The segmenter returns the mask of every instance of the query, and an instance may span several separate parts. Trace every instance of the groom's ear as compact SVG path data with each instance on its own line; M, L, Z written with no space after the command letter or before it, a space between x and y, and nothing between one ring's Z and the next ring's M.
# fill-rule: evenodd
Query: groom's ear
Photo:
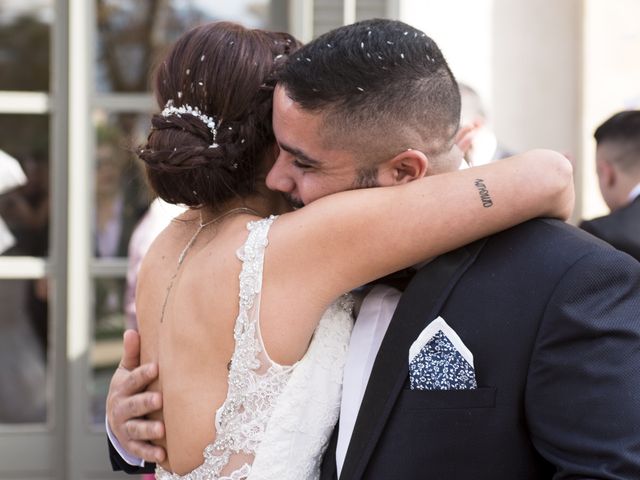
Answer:
M610 162L602 161L596 162L597 172L600 182L607 187L611 188L616 182L616 170Z
M390 160L382 164L379 169L379 183L385 186L403 184L424 177L428 169L429 161L426 155L422 152L417 150L410 149L400 153Z

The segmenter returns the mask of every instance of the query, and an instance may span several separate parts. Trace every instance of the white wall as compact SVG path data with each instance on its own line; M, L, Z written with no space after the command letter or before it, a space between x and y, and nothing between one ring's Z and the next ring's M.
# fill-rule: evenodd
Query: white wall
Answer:
M613 114L623 109L640 109L640 21L640 0L585 0L584 31L584 63L583 76L584 90L582 127L583 131L584 167L581 180L585 186L584 209L588 217L606 212L606 207L598 192L593 153L595 148L595 142L592 135L596 127Z
M491 67L492 49L492 0L399 0L399 19L427 33L441 48L457 79L474 87L485 101L489 103L492 99L492 78L493 72Z
M521 150L536 147L548 147L576 154L579 146L581 79L581 0L552 1L548 0L493 0L493 53L492 66L494 73L492 88L494 97L495 127L499 137L509 141L514 149Z

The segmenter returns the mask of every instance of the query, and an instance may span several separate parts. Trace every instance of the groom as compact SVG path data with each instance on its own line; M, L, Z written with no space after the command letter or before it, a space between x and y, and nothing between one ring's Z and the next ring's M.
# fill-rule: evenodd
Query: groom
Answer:
M349 348L340 420L324 458L322 479L384 479L407 478L495 480L558 479L640 479L640 314L640 266L629 257L562 222L542 219L531 221L438 258L419 269L402 294L394 288L378 284L362 303ZM452 141L460 109L457 86L437 46L421 32L399 22L375 19L337 29L308 44L286 64L274 96L274 129L282 152L267 179L268 186L288 194L294 202L304 204L340 190L410 181L425 169L428 176L457 168ZM409 350L437 317L448 335L458 337L459 350L471 352L477 388L414 389L414 364L409 363ZM155 370L145 365L130 372L121 368L112 382L108 412L111 427L122 446L153 460L153 450L139 441L163 434L159 425L134 418L158 407L153 395L140 392ZM127 348L130 357L123 365L130 370L137 365L135 348ZM129 469L112 450L112 459L123 468ZM478 181L479 195L486 199L486 188Z

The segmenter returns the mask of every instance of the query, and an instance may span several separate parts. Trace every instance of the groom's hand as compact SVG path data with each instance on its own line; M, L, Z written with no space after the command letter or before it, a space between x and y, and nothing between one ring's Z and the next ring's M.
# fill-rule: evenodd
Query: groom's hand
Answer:
M130 454L143 459L147 462L161 462L166 458L166 451L161 447L151 445L149 441L163 438L165 433L163 422L148 420L143 417L162 408L162 401L161 394L157 392L145 392L148 385L158 377L158 366L154 363L140 365L140 336L135 330L127 330L124 334L124 352L120 363L112 378L107 398L106 411L110 429L125 450Z

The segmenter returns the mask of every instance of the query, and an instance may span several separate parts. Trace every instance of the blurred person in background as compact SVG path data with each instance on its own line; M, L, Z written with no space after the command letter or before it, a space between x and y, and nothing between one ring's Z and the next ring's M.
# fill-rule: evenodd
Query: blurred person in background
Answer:
M146 212L132 233L128 248L128 256L127 277L124 304L126 319L126 328L137 330L137 325L135 297L138 274L144 256L155 239L170 222L174 218L185 211L184 207L167 203L160 198L156 198L150 205Z
M469 128L470 131L466 138L466 141L461 147L465 154L465 159L470 166L479 166L512 155L498 140L493 130L485 107L478 93L471 87L465 83L459 82L459 86L461 98L461 124L463 128Z
M132 145L136 142L134 133L123 126L125 122L117 117L99 123L96 130L94 193L95 205L92 218L93 254L98 261L116 259L121 260L127 257L130 239L136 226L148 207L149 201L148 191L141 182L142 166L137 162ZM96 348L101 347L103 352L108 350L111 341L118 341L127 325L125 313L126 279L117 275L108 275L95 278L93 291L94 333ZM106 354L95 357L93 366L94 388L92 399L92 418L95 423L101 423L104 416L105 389L101 387L117 366L117 355Z
M43 422L46 417L46 360L47 338L47 279L32 279L0 280L0 423L20 423ZM10 255L38 256L43 257L47 255L49 215L48 164L44 156L32 152L31 154L15 155L21 159L19 163L25 174L25 184L0 196L0 217L5 219L10 232L15 238L15 243L5 254Z
M140 200L137 185L134 181L136 175L130 175L134 159L125 147L122 134L113 127L103 126L98 131L98 143L96 149L96 175L95 179L96 209L94 224L95 253L98 258L115 258L127 256L129 241L135 227L145 211L146 205ZM118 278L100 278L96 284L96 317L100 326L109 329L115 328L119 324L123 308L124 282Z
M133 161L121 143L120 137L114 132L106 132L106 126L101 135L99 131L99 140L96 151L96 207L95 230L95 245L97 256L101 258L118 257L126 257L128 244L132 231L144 212L145 207L136 202L127 186L128 179L127 175L128 163Z
M5 253L9 255L19 255L39 257L46 257L48 252L49 212L50 207L49 196L49 169L47 160L42 154L33 153L19 156L27 179L27 184L3 196L0 200L0 216L5 219L10 230L17 240L15 246ZM44 278L27 281L25 285L26 292L24 300L31 324L38 341L43 357L47 354L48 281Z
M596 166L600 189L603 199L612 212L608 215L582 222L579 227L607 242L616 248L629 254L640 261L640 110L629 110L615 114L596 129L594 136L597 143L596 152Z

